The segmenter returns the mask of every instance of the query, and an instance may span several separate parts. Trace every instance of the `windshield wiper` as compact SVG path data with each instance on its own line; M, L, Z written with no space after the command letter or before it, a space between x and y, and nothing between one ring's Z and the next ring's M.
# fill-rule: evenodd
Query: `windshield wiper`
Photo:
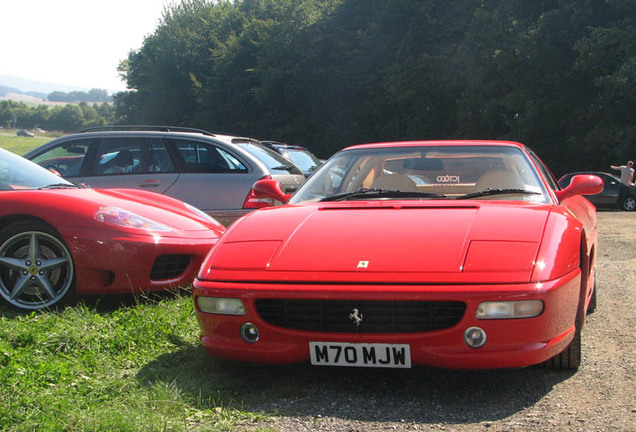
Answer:
M432 193L408 191L393 190L389 190L370 188L372 189L361 189L357 191L332 195L324 198L320 200L321 202L336 201L355 200L372 198L446 198L446 195Z
M293 167L292 165L279 165L281 166L277 166L270 168L273 170L286 171L290 171L294 168Z
M59 183L55 184L51 184L44 186L38 188L38 190L47 189L55 189L76 188L80 188L80 186L76 184L68 183Z
M472 192L456 198L457 199L468 199L487 196L506 194L520 194L537 195L541 195L541 192L532 191L524 189L512 188L497 188L493 189L487 189L482 191Z

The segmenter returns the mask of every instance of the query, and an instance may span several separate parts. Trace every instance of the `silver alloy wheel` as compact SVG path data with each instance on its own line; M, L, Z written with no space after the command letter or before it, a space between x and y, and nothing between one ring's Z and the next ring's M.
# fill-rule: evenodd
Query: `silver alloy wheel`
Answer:
M629 211L634 211L636 208L636 199L632 197L626 197L622 204L623 209Z
M65 297L73 283L74 267L70 253L64 244L56 237L47 233L39 231L24 231L13 236L3 243L0 249L0 295L13 306L28 310L34 310L53 306Z

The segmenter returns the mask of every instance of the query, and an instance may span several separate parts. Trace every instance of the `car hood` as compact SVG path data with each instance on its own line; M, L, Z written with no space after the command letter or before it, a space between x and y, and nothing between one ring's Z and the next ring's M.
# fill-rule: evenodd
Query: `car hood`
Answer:
M249 215L231 227L205 263L199 278L224 279L245 278L245 272L250 272L248 278L257 280L332 281L349 279L362 282L397 280L404 282L457 282L495 279L508 282L528 282L530 278L550 209L549 205L513 205L500 202L481 204L422 205L387 203L376 204L366 203L292 206L262 210Z
M168 196L152 192L133 189L90 189L95 195L92 199L105 205L119 206L124 209L129 210L140 215L183 231L205 231L211 228L216 229L222 228L222 226L211 224L209 220L205 219L187 208L183 202Z
M13 214L29 214L54 224L70 227L86 227L105 226L94 219L95 211L102 207L113 207L129 211L138 215L172 228L172 232L161 234L165 236L179 236L184 232L196 232L205 237L212 236L218 237L225 229L220 225L216 225L204 218L191 211L180 201L157 193L128 189L97 189L84 188L80 189L58 189L10 191L3 194L3 201Z

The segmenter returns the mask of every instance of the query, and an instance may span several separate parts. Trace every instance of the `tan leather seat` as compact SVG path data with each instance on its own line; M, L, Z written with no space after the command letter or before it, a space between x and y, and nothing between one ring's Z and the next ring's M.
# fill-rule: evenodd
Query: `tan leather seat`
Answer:
M473 189L473 192L482 191L489 189L524 189L525 185L519 177L510 171L493 171L484 174L478 179Z
M373 188L387 190L395 190L409 192L417 192L418 190L415 182L405 175L399 174L384 174L373 181L370 187Z

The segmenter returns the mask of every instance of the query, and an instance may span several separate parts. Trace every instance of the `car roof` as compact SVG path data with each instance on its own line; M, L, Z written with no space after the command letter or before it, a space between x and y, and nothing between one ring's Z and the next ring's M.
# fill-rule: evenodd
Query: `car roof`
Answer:
M105 135L111 136L128 135L132 134L136 135L165 134L171 136L203 136L217 139L225 142L230 143L234 140L252 140L251 138L236 136L224 133L214 133L206 130L194 128L177 126L136 125L108 125L86 128L63 136L59 138L82 136Z
M344 148L343 150L362 149L384 148L405 147L428 146L482 146L486 145L491 146L507 146L512 147L525 148L526 146L520 143L511 141L476 140L436 140L434 141L410 141L386 142L363 144L356 145Z
M143 137L154 136L208 140L231 146L233 150L237 152L254 166L265 172L270 171L263 162L249 152L234 144L248 142L260 143L259 141L251 138L235 136L224 134L217 134L200 129L182 127L166 126L130 125L113 125L109 126L93 127L82 130L56 138L23 154L25 158L29 158L57 145L61 141L91 137L127 137L136 136Z

